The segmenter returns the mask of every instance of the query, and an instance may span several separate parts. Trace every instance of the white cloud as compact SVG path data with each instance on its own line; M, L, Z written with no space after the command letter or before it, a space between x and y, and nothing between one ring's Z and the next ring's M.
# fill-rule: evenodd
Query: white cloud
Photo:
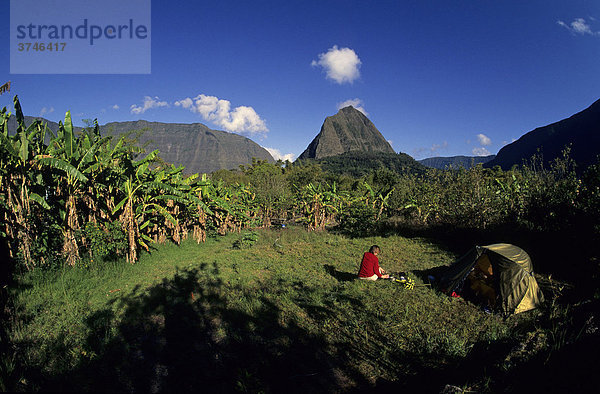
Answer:
M54 107L46 108L48 107L43 107L41 110L39 115L40 117L51 113L55 111Z
M175 106L180 106L193 112L201 115L204 120L210 121L230 132L252 134L263 134L269 132L265 122L256 112L252 107L246 106L240 106L231 110L231 103L227 100L220 99L214 96L208 96L201 94L193 98L187 98L174 102Z
M314 67L321 66L326 72L327 78L329 78L340 84L347 82L351 83L358 78L360 75L359 69L361 64L361 61L355 51L349 48L343 48L339 49L336 44L325 53L322 53L318 55L319 60L313 60L310 65Z
M280 160L284 161L288 160L291 162L293 162L296 156L292 153L282 154L280 150L274 148L262 147L267 150L275 160Z
M433 153L439 150L444 149L448 147L448 143L449 142L445 141L441 144L433 144L431 148L429 150Z
M358 98L354 98L356 99L350 99L343 102L337 104L337 109L346 108L344 107L350 106L354 107L357 110L361 112L366 116L370 114L365 110L363 106L364 104L362 100Z
M441 144L432 144L432 146L428 148L423 147L412 150L415 157L421 157L425 155L426 153L429 157L430 156L437 152L437 151L446 149L448 147L448 143L449 142L445 141Z
M569 24L568 24L560 20L556 23L565 28L574 34L585 35L600 36L600 31L593 31L591 27L587 21L583 18L577 18ZM596 19L590 18L593 22Z
M492 154L485 148L483 147L477 147L479 148L473 148L472 153L476 156L488 156Z
M133 103L130 107L130 112L133 114L141 114L145 113L149 109L165 107L169 107L169 104L165 101L159 101L160 99L156 96L153 98L149 96L144 96L143 106L137 106Z
M390 145L391 146L393 147L393 140L389 140L389 138L387 141Z
M488 146L491 145L492 142L490 138L483 134L479 134L476 136L480 144L484 146Z
M113 110L118 110L120 107L116 104L111 107Z

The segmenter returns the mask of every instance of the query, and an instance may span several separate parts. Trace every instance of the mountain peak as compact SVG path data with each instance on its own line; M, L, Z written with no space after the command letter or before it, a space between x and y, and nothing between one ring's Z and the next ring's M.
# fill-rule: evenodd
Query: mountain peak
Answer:
M395 151L375 126L363 113L351 106L347 106L339 110L337 114L326 118L319 133L298 159L320 159L325 157L334 156L352 151L371 152L395 153Z
M361 112L359 111L351 105L349 105L345 107L339 109L338 113L343 112L348 113L352 113L350 112L356 111Z

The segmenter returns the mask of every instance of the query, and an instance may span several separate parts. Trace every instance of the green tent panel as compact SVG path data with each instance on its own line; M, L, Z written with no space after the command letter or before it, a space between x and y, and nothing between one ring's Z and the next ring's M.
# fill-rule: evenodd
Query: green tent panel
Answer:
M485 246L476 246L447 269L440 279L441 288L450 293L460 291L471 272L480 259L487 258L493 272L493 282L497 298L504 313L509 314L522 312L536 308L544 299L533 273L533 267L529 255L523 250L515 245L501 243Z

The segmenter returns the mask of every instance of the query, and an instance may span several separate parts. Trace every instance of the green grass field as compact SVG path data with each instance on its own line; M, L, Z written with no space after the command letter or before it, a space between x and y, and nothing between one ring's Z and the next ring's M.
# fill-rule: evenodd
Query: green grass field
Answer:
M547 307L504 319L499 314L487 314L473 304L444 295L423 282L428 270L452 263L459 256L426 239L391 236L353 239L326 232L310 232L293 227L285 229L257 231L258 241L241 242L243 233L211 238L199 245L189 240L179 245L162 245L132 266L122 262L50 272L37 271L25 276L11 292L16 319L11 334L15 348L13 359L2 362L5 386L23 390L93 391L310 392L344 392L378 389L439 392L448 384L473 391L500 391L517 389L522 366L552 364L552 352L571 339L571 330L556 324L568 313L552 302L557 298L547 293ZM354 280L363 253L374 243L382 247L381 265L389 271L405 271L417 284L411 291L392 281L367 282Z

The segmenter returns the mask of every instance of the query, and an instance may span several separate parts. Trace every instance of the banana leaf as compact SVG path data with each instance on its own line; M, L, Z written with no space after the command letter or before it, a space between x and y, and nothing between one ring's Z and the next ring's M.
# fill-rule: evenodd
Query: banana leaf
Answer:
M33 201L37 203L45 209L49 211L50 207L46 201L41 196L36 193L30 193L29 196L29 198Z
M66 173L70 177L81 182L87 182L88 178L76 168L69 163L64 160L51 157L42 157L36 156L36 160L42 164L50 166L52 168L58 169Z
M70 111L67 111L65 116L64 125L59 124L59 128L63 130L63 145L65 149L65 155L67 159L73 158L74 152L74 141L73 128Z

